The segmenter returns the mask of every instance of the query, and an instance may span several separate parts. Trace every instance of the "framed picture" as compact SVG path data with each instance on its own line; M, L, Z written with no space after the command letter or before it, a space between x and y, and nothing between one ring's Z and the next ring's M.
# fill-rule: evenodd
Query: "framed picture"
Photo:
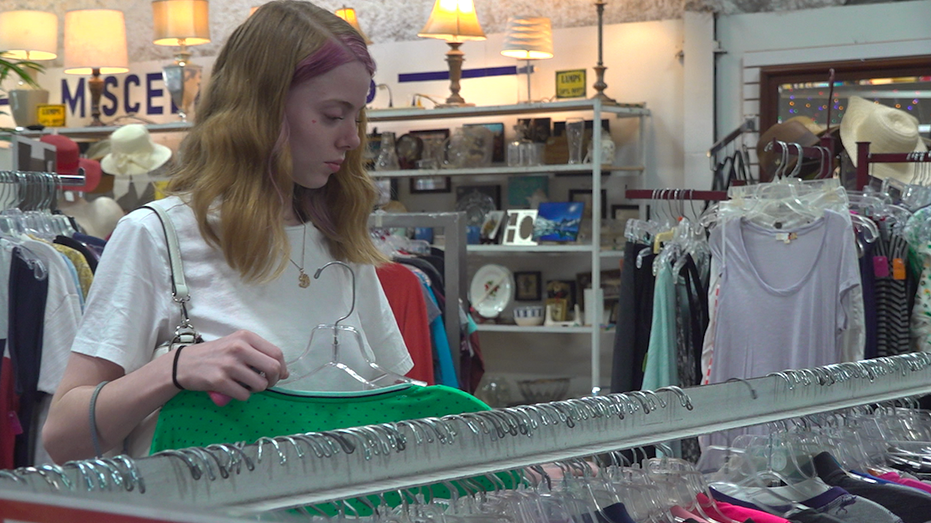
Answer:
M420 159L429 158L436 159L437 168L441 168L445 141L450 135L449 129L435 129L433 130L423 130L409 131L409 135L420 139L421 143ZM420 177L412 177L409 182L410 193L451 193L451 180L449 176L422 176Z
M583 216L586 218L591 218L593 206L591 189L569 189L569 202L581 202L585 204L585 208ZM601 189L601 219L607 219L607 212L606 189Z
M500 185L458 185L455 190L457 202L461 201L464 197L473 192L478 192L489 196L493 201L496 209L501 209L501 189Z
M379 192L378 205L386 205L389 201L398 199L398 178L372 178Z
M515 300L520 301L539 301L542 297L542 273L539 271L528 271L526 272L514 272L515 286Z
M478 124L464 124L463 127L482 126L492 131L494 139L493 140L493 151L491 161L494 163L505 163L505 140L504 123L480 123Z
M533 230L533 240L540 241L574 242L578 235L582 218L584 204L580 202L542 202L539 207Z
M548 177L544 175L540 176L516 176L508 178L507 194L508 208L532 208L534 200L539 201L545 201L548 197Z
M640 213L640 209L639 205L627 204L618 204L616 205L611 205L610 208L611 212L610 217L615 220L625 223L630 219L639 219Z
M603 290L603 296L606 301L619 299L619 295L621 276L621 269L606 269L601 271L601 280L600 285ZM576 287L578 291L577 299L581 300L584 289L592 288L592 274L589 270L576 274Z
M507 213L507 220L504 226L504 235L502 240L502 244L509 245L535 245L537 242L533 239L534 225L538 210L509 210Z
M451 179L447 176L426 176L422 177L414 177L410 178L410 186L409 188L411 193L447 193L451 192Z
M494 210L489 212L485 215L485 219L480 231L480 243L487 244L496 244L501 226L504 221L505 211L499 210Z

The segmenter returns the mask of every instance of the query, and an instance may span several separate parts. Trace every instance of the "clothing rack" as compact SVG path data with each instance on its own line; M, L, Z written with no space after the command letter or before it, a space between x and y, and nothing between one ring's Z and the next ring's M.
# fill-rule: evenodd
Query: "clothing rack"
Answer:
M682 189L629 189L625 191L625 199L643 199L666 200L688 200L719 201L728 199L728 195L726 191L717 191Z
M856 186L857 190L861 190L869 184L869 164L874 163L922 163L931 162L931 151L925 152L897 153L870 153L870 142L857 142L857 157Z
M909 354L800 370L789 370L747 380L741 379L683 390L676 387L590 397L465 414L274 438L241 447L217 446L164 452L136 460L90 460L53 467L0 472L0 497L53 492L69 498L91 499L137 507L181 507L243 515L385 492L617 450L898 399L931 392L931 353Z
M466 259L466 224L465 213L445 212L443 213L380 213L369 215L369 226L377 228L392 227L420 227L443 228L445 237L444 278L446 297L444 314L446 334L453 352L453 362L457 375L460 375L460 360L458 355L460 334L460 300L467 288Z
M833 155L831 149L823 145L809 147L794 143L787 143L774 138L766 147L777 153L785 152L790 155L794 153L801 158L816 159L821 159L821 164L818 178L823 179L829 177L833 166Z

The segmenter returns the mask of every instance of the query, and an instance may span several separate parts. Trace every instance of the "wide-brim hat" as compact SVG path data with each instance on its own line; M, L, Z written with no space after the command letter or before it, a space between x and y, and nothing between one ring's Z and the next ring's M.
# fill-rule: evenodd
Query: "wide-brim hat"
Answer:
M772 149L767 149L774 139L789 144L798 144L804 147L811 147L819 144L819 136L825 130L810 118L802 116L797 116L780 123L774 124L761 135L756 148L761 174L765 174L764 180L771 179L775 173L782 165L783 154ZM786 174L791 173L797 164L798 155L790 150L784 168ZM803 176L810 173L805 172L798 176Z
M126 176L146 174L157 169L166 163L172 154L171 149L163 145L153 142L148 130L143 124L128 124L117 129L109 136L110 152L101 159L101 165L105 172L119 176Z
M870 142L870 153L899 153L922 152L928 150L920 136L918 119L904 111L869 101L861 97L851 96L848 101L848 105L840 125L841 142L855 167L858 161L857 142ZM879 179L892 178L908 184L915 174L915 163L871 163L870 174Z
M39 141L53 145L56 149L56 173L63 175L77 175L83 170L85 181L83 185L64 185L61 189L69 191L92 192L98 185L102 175L100 163L92 159L81 158L78 144L66 136L54 134L56 135L43 135Z

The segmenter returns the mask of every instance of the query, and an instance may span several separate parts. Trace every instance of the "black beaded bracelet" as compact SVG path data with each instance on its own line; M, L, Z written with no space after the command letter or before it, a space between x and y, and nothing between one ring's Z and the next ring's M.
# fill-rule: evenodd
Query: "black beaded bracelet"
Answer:
M179 382L177 378L178 361L182 349L186 347L186 345L180 345L175 351L173 362L172 373L172 381L175 387L176 387L180 390L186 390Z

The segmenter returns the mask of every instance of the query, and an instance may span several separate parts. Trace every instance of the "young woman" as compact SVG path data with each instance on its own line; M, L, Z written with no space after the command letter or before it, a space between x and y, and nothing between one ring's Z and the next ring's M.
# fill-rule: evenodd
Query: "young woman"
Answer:
M230 36L217 58L194 124L179 151L180 162L170 184L173 196L153 203L165 210L178 231L185 276L192 295L186 311L205 342L185 347L183 353L154 354L157 346L171 339L180 319L179 306L173 300L166 242L158 216L150 209L135 210L120 222L107 245L86 305L86 311L43 432L44 445L56 463L95 455L88 412L96 389L95 416L100 448L146 455L155 412L180 390L215 391L240 400L330 360L331 354L317 349L289 367L285 365L303 352L316 325L333 323L350 311L353 295L351 274L337 265L312 278L316 269L335 259L351 263L355 271L355 312L339 325L353 325L365 334L361 350L344 350L343 362L364 361L363 351L383 368L402 375L413 366L373 267L384 259L370 241L366 223L377 192L363 168L361 145L365 136L364 106L375 67L362 38L342 19L305 1L279 0L264 5ZM309 379L299 383L304 390L332 390L340 385Z

